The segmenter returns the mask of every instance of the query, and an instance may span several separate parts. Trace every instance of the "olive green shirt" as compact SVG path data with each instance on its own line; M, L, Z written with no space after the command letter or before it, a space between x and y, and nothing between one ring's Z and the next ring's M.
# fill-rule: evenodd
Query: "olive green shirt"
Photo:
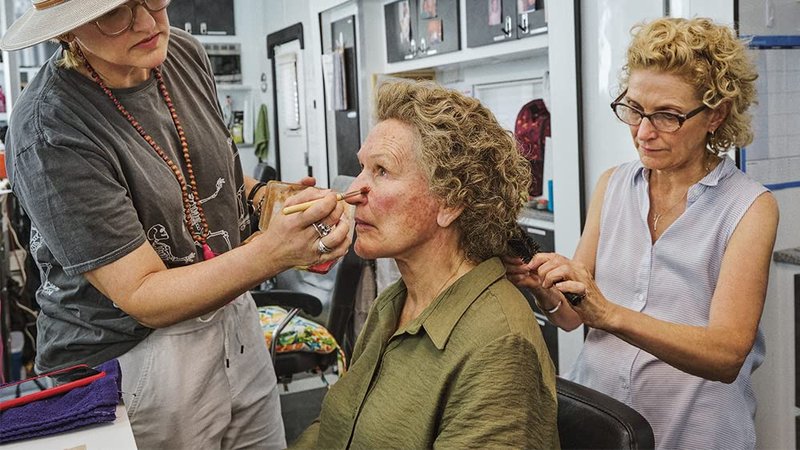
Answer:
M336 448L457 448L472 447L559 448L556 424L557 406L554 368L532 310L523 296L505 277L505 269L497 257L484 262L465 275L437 297L417 318L395 331L407 294L402 279L388 288L375 300L355 347L350 368L331 388L324 399L320 417L293 445L297 447Z

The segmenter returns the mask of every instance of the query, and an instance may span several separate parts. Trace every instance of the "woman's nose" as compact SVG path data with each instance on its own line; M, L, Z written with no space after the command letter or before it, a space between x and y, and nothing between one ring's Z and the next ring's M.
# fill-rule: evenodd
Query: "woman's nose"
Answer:
M362 180L359 175L351 184L347 190L349 192L360 190L362 193L346 199L347 203L356 205L364 203L366 200L369 189L367 183Z
M650 120L651 119L644 117L638 127L636 133L637 138L640 140L645 141L653 139L657 136L657 131Z
M155 19L150 11L145 7L144 0L138 0L131 6L133 17L133 23L132 28L135 30L150 30L155 24Z

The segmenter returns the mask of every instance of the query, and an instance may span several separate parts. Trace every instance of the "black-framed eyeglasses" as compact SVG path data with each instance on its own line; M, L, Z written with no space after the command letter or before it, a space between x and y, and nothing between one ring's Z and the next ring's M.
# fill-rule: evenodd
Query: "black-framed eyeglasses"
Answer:
M693 110L685 114L681 114L664 111L658 111L648 114L641 110L630 105L620 102L627 92L627 88L622 94L613 101L610 105L618 119L624 123L632 126L636 126L640 125L644 118L647 118L656 130L663 132L674 132L681 128L685 121L698 114L708 107L704 104Z
M136 6L141 5L149 12L157 12L163 10L170 4L171 0L134 0L136 4L132 7L127 3L114 9L95 20L95 24L102 33L111 37L119 35L128 30L132 27L135 20L135 12Z

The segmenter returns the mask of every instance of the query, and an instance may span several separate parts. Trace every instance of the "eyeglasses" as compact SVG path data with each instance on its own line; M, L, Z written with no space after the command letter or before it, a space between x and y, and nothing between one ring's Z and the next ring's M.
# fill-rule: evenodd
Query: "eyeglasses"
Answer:
M611 103L611 107L618 119L624 123L632 126L636 126L640 125L644 118L647 118L656 130L663 132L674 132L681 128L684 122L707 108L705 104L685 114L680 114L663 111L658 111L648 114L632 106L619 102L627 94L627 89Z
M163 10L170 4L171 0L135 0L134 7L127 4L118 7L100 17L94 22L100 31L107 36L116 36L121 34L129 29L133 26L135 19L135 9L137 5L142 5L148 12L157 12Z

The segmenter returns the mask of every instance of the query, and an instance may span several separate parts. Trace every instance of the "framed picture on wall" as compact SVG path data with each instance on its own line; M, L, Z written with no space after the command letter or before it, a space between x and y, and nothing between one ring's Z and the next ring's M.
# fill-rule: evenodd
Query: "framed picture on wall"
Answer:
M409 0L402 0L397 3L397 13L399 29L400 41L401 44L405 44L410 42L411 37L410 14L410 9Z
M437 17L437 0L422 0L421 4L420 13L420 19L428 19Z
M537 0L517 0L517 13L520 14L536 11L537 9Z
M437 19L427 21L427 40L429 45L437 44L442 42L442 20Z
M502 0L488 0L488 25L493 26L500 25L502 21Z

